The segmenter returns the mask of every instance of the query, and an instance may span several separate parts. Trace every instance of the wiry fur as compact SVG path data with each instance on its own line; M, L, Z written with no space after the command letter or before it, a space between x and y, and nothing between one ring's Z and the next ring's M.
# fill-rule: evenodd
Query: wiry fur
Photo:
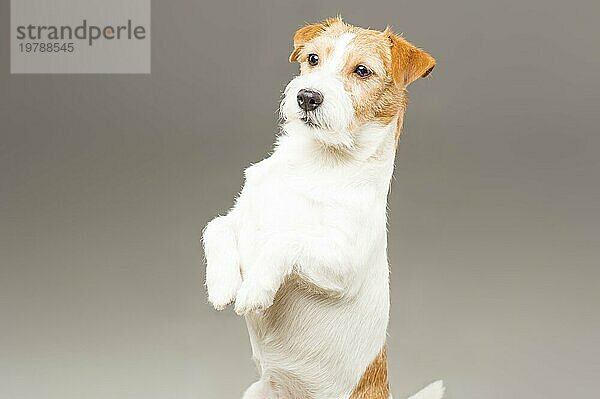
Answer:
M413 45L400 43L394 34L353 27L336 18L300 29L296 34L291 59L301 62L302 74L292 80L286 89L281 109L285 122L274 152L270 157L248 168L245 173L246 182L234 206L227 215L216 218L207 225L203 236L207 261L207 284L210 302L219 310L235 300L235 312L246 317L254 357L262 378L244 393L244 399L349 399L379 399L388 395L387 372L384 349L389 309L389 290L386 223L386 201L394 164L397 131L403 116L408 72L398 75L397 68L404 62L406 71L433 67L434 63L414 66ZM311 116L313 124L302 122L303 112L296 103L296 93L303 88L318 89L326 100ZM437 382L412 399L439 399L443 393L443 386ZM367 64L374 73L369 79L358 79L352 70L358 62ZM394 61L394 45L406 45L411 56ZM306 64L307 52L320 52L321 64L312 67Z

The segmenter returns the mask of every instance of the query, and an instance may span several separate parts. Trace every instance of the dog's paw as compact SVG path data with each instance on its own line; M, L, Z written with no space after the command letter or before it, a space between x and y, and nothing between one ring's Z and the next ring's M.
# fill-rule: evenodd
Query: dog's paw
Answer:
M222 310L236 299L236 294L242 282L239 257L235 235L227 216L221 216L212 220L203 231L203 241L207 263L206 270L206 285L208 292L208 301L218 310Z
M235 312L239 315L245 315L251 312L259 313L270 307L273 303L275 295L274 291L261 286L251 281L245 280L237 293L237 297L235 303Z
M236 295L242 283L241 276L238 279L237 276L232 276L232 278L228 280L223 280L218 283L207 284L208 294L208 300L217 311L223 310L230 304L236 300Z

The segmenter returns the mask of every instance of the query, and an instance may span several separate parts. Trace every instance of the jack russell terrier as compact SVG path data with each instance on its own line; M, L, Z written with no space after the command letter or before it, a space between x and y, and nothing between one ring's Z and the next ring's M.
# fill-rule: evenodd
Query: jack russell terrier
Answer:
M207 263L206 281L209 302L220 311L233 301L236 314L245 315L253 353L261 378L246 390L242 399L390 399L386 359L386 332L389 315L389 275L387 253L386 202L393 170L395 155L407 102L406 87L416 79L427 76L435 66L435 59L388 29L382 32L348 25L338 17L302 27L295 33L290 61L300 63L300 74L287 85L280 109L283 120L282 132L270 157L246 169L244 186L231 211L209 222L202 235ZM416 394L411 399L440 399L444 392L443 382L437 381Z

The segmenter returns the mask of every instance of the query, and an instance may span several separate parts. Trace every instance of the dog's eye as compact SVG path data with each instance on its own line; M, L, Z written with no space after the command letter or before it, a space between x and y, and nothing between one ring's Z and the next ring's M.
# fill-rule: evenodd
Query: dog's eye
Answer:
M317 54L309 54L308 57L308 61L309 65L314 66L316 66L318 63L319 62L319 58Z
M362 78L365 78L371 75L372 73L367 67L361 64L360 64L355 68L354 73L357 75Z

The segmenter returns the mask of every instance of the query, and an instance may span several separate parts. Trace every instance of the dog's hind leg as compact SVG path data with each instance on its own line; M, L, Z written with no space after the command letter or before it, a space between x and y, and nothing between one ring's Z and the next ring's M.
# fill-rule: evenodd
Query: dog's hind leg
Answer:
M250 386L245 392L242 399L277 399L277 395L273 391L269 384L262 380L259 380Z

